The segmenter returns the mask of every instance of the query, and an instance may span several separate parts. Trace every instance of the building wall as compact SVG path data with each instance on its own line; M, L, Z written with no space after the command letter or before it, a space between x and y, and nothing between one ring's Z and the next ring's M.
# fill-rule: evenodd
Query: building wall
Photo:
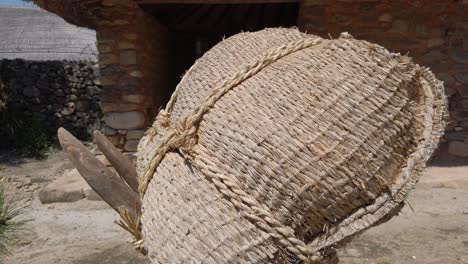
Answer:
M133 1L125 0L114 0L110 1L102 1L99 9L100 18L96 26L100 68L103 91L101 98L101 106L104 116L105 125L102 131L114 145L126 151L136 151L138 142L147 127L151 125L157 111L164 101L160 95L163 90L167 89L168 83L166 64L170 61L168 57L167 34L166 30L161 26L150 16L145 13Z
M28 61L17 59L15 60L0 60L0 77L3 87L0 92L5 94L4 97L10 112L15 114L15 118L20 118L25 120L17 120L27 122L32 120L39 123L41 127L47 130L48 135L55 136L59 127L64 127L81 139L90 139L93 131L101 128L101 112L99 104L99 97L101 93L101 89L98 79L99 72L95 63L91 62L47 61ZM0 131L5 128L8 124L4 124Z
M348 32L358 39L363 39L380 44L391 51L409 55L420 65L428 66L444 82L449 101L450 115L442 145L435 156L441 159L449 158L455 156L468 158L468 0L439 1L423 0L416 1L392 0L304 0L301 5L297 22L300 29L309 33L328 38L337 38L341 32Z

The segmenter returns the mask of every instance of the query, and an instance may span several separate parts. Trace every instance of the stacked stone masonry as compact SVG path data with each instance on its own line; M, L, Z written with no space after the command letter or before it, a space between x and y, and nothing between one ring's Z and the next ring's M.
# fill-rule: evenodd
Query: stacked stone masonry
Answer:
M96 22L97 38L101 78L101 83L104 88L101 105L104 116L105 125L103 128L103 132L113 144L126 151L136 151L139 140L143 135L144 129L151 124L158 108L164 103L159 92L166 89L168 75L165 71L164 63L169 59L166 54L167 45L165 41L166 30L131 1L119 0L106 0L101 2L100 9L100 19Z
M468 0L433 1L427 0L408 1L404 0L301 0L299 4L297 23L300 30L325 37L338 37L341 32L350 32L354 37L377 43L392 51L410 55L419 64L430 67L439 78L444 81L450 105L450 116L443 144L436 153L436 157L468 157L468 15ZM105 123L103 131L115 145L127 151L135 151L138 142L138 138L151 123L159 108L164 105L164 95L171 90L168 69L172 56L178 55L170 50L171 33L133 0L82 0L71 6L65 5L59 0L36 0L39 5L61 15L67 20L75 24L88 26L96 30L97 34L101 79L104 90L101 97Z
M23 112L24 116L30 117L42 123L47 128L50 135L55 135L58 127L65 127L81 139L89 139L93 131L101 128L101 112L99 104L99 99L102 89L98 80L99 71L94 62L44 61L27 61L18 59L16 60L0 60L0 78L3 83L5 91L15 101L11 102Z
M356 38L368 40L379 44L394 52L411 55L418 64L430 67L433 72L444 82L449 101L450 115L443 143L436 154L436 158L454 156L468 158L468 4L468 0L445 1L366 0L306 0L301 3L298 19L298 25L301 30L327 37L337 38L341 32L347 31Z

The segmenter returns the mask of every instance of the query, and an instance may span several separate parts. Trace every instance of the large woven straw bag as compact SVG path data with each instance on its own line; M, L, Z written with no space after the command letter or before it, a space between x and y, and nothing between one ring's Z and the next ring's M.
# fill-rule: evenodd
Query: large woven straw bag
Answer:
M238 34L221 42L200 58L184 76L167 106L160 114L139 145L137 167L140 178L140 191L143 196L141 221L145 247L153 263L292 263L301 262L324 263L335 262L334 249L356 234L391 217L398 211L417 180L436 146L443 130L445 110L445 98L442 85L429 70L414 63L407 57L392 53L377 45L354 39L344 32L338 39L326 39L302 33L295 29L266 29L258 32Z

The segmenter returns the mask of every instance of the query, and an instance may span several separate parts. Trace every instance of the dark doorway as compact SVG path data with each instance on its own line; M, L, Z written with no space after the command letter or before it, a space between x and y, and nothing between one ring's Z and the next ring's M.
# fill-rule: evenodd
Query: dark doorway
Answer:
M223 39L243 31L255 31L270 27L291 27L296 25L299 3L257 3L255 4L156 4L142 5L142 9L151 14L160 23L167 27L171 33L171 46L172 52L170 65L168 62L168 67L171 67L169 79L169 86L174 88L169 91L165 91L163 96L168 98L180 80L182 76L193 64L196 60L217 43Z

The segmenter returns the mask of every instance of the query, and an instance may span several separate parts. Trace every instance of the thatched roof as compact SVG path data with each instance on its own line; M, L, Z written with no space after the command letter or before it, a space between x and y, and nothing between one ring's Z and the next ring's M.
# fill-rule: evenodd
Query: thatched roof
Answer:
M72 25L64 21L61 17L38 8L14 7L0 7L0 59L12 59L19 58L27 60L73 60L77 61L86 60L97 61L96 36L94 31Z

